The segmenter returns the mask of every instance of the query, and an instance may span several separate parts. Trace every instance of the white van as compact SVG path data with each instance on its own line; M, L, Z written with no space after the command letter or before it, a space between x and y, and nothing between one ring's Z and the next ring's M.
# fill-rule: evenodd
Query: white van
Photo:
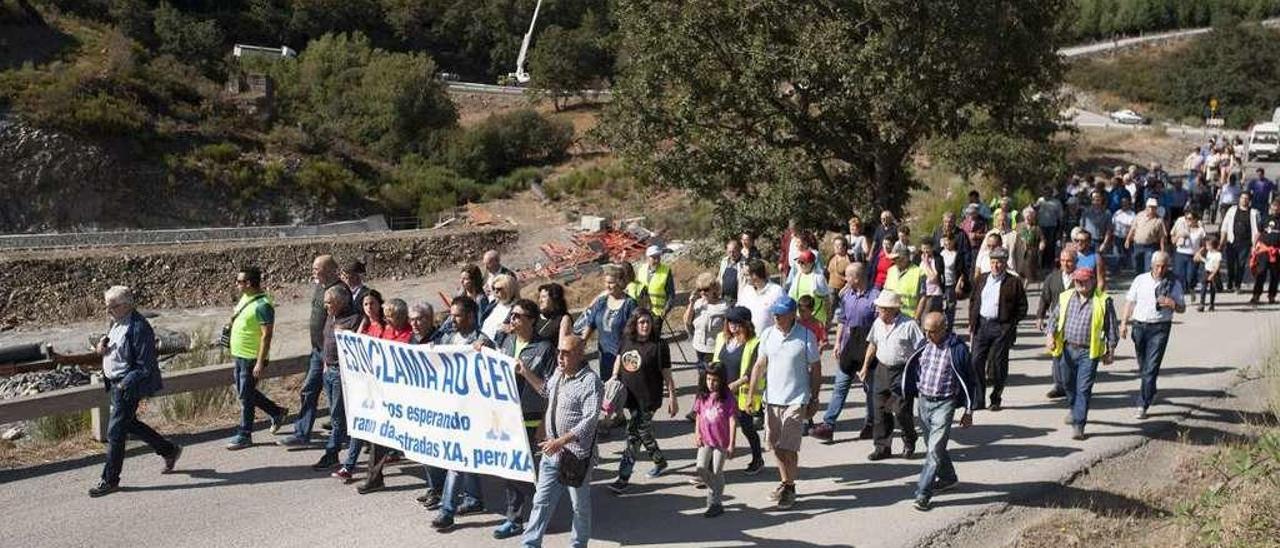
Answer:
M1280 124L1269 122L1254 125L1249 134L1247 145L1247 161L1253 161L1261 159L1275 159L1280 158Z

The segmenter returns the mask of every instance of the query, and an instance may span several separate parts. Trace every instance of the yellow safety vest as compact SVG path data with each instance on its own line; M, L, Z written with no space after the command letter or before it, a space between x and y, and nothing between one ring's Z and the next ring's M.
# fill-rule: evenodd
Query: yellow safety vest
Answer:
M1090 359L1099 359L1105 352L1103 333L1105 322L1106 306L1110 299L1099 287L1093 295L1093 314L1090 329ZM1051 354L1054 358L1062 356L1065 350L1065 328L1067 312L1072 293L1076 293L1075 289L1068 289L1060 294L1056 329L1054 335L1054 346Z
M231 324L230 352L234 357L246 359L256 359L260 348L261 340L261 325L256 313L257 307L264 303L273 306L271 297L264 293L254 295L243 295L234 310L240 310Z
M625 289L625 293L638 302L645 289L644 283L634 280L628 284Z
M669 265L660 263L652 273L648 273L648 264L641 265L643 269L637 277L645 280L644 285L647 291L649 297L650 307L656 316L661 317L664 315L667 302L666 287L667 281L671 274Z
M749 382L744 384L740 387L737 395L739 409L751 413L760 409L762 398L766 383L762 377L757 384L757 389L753 398L748 403ZM753 337L745 343L738 377L749 380L753 364L751 358L756 352L760 341L757 337ZM717 335L711 363L721 363L720 358L721 351L726 344L725 332L721 332Z
M920 298L919 291L921 276L921 270L918 266L913 264L908 267L905 273L900 273L896 264L892 266L888 272L883 289L893 291L900 297L902 305L900 312L913 319L916 317L916 309Z
M821 325L826 325L827 321L828 310L826 298L815 294L816 285L815 276L818 275L816 270L808 274L798 273L791 288L790 296L794 299L798 301L801 296L808 295L814 299L814 317Z

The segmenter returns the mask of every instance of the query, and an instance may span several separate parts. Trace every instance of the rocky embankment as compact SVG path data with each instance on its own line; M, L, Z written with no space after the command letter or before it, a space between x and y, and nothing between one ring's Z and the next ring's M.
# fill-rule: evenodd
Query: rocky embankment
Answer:
M397 278L421 276L458 263L477 260L487 248L503 249L517 240L516 230L501 228L484 229L462 228L340 236L329 238L279 240L8 253L0 259L0 328L56 324L96 318L102 316L102 291L115 283L134 287L141 309L231 306L237 298L233 282L237 270L244 265L256 265L264 270L264 285L269 291L310 280L312 259L319 254L331 254L343 261L361 258L378 277Z

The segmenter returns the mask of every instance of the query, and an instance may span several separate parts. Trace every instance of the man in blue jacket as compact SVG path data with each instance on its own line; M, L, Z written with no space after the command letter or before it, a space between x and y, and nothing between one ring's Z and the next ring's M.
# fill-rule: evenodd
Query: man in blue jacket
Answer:
M90 497L100 497L118 491L127 437L131 434L142 440L164 459L163 473L171 473L183 449L170 442L137 418L137 410L141 400L154 394L161 389L161 374L158 365L154 331L148 321L134 309L132 290L124 286L114 286L105 291L104 298L107 310L112 320L110 331L98 343L96 351L102 358L103 373L111 396L111 412L108 427L106 461L100 483L89 491Z
M985 408L984 391L979 376L972 367L969 350L961 338L946 329L944 316L938 312L931 312L923 318L922 325L926 338L908 360L902 379L902 392L907 398L916 397L918 414L921 425L920 437L925 441L926 457L915 495L914 507L921 511L930 510L932 493L953 488L959 481L946 447L949 440L951 426L957 407L964 410L959 424L963 428L971 425L973 410Z

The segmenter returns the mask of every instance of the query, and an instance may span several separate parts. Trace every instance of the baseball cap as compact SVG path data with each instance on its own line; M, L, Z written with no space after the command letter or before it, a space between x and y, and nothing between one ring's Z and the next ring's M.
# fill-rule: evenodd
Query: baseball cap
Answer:
M650 257L654 257L661 256L666 250L662 246L654 245L649 245L646 250L646 256Z
M770 307L770 313L776 315L781 315L793 313L797 310L797 302L789 296L783 295L776 300Z

